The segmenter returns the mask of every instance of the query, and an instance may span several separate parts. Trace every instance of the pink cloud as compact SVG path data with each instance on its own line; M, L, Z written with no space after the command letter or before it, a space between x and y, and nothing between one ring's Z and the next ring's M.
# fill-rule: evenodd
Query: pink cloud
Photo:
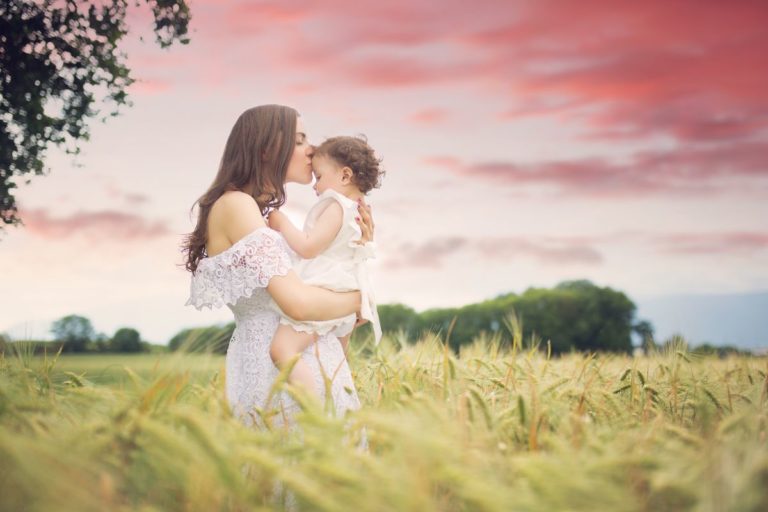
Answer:
M449 114L447 110L438 108L427 109L421 110L412 114L408 117L408 120L416 124L429 125L439 124L447 119Z
M109 184L105 187L106 193L109 197L125 201L129 205L135 206L149 202L149 196L143 194L123 191L112 184Z
M768 232L727 232L723 233L682 233L667 235L655 236L654 242L660 250L667 253L684 255L736 253L752 253L762 251L768 251Z
M129 92L133 94L144 95L154 95L166 92L172 87L170 82L161 80L155 80L139 79L130 86Z
M420 243L407 242L401 245L397 251L400 256L395 260L389 260L385 265L390 268L396 268L404 266L411 267L439 267L442 263L442 259L450 255L461 251L468 243L467 239L460 237L445 237L430 239Z
M514 84L521 105L541 103L540 99L553 96L564 99L566 110L579 106L600 106L579 120L595 129L597 135L625 136L633 138L661 132L683 140L707 140L752 136L768 127L768 74L761 63L768 48L768 34L764 29L768 20L768 6L757 1L734 4L688 2L624 3L605 1L580 2L580 9L590 15L564 20L566 11L546 2L530 3L524 17L525 27L512 24L472 39L481 47L497 48L506 43L511 49L506 56L521 59Z
M612 142L666 140L679 144L680 150L635 155L633 162L618 164L599 157L575 162L545 162L536 166L519 167L506 162L462 165L460 170L512 183L542 183L593 195L647 194L669 191L688 194L716 193L720 178L736 176L743 181L765 175L768 146L768 70L764 63L768 48L768 5L763 2L617 2L610 0L580 1L578 17L554 2L486 1L470 5L457 0L442 2L437 17L433 2L396 0L377 4L346 0L317 3L304 0L195 3L192 38L198 52L218 57L198 59L183 51L172 59L144 50L139 53L137 76L165 77L137 88L137 93L156 93L181 76L186 84L207 84L215 94L250 81L263 81L290 97L319 96L324 103L345 102L347 93L376 95L372 105L383 105L389 91L415 91L421 94L476 91L479 104L491 102L507 104L496 116L501 122L548 115L577 128L582 137ZM398 115L417 125L433 126L447 120L448 112L436 107ZM356 110L357 121L375 115ZM173 76L162 74L173 65Z
M545 185L553 187L557 192L572 193L587 196L607 197L663 194L690 195L713 194L729 189L744 190L755 186L755 180L763 180L768 185L768 151L765 144L747 142L738 144L726 144L714 146L690 146L667 151L658 150L637 152L627 162L615 163L603 158L595 158L567 161L555 161L524 165L506 161L466 164L452 156L435 156L424 159L424 163L445 168L463 177L483 180L516 186Z
M500 117L561 114L593 137L634 139L663 134L681 141L714 141L754 137L768 130L768 72L763 59L768 50L768 6L763 2L616 2L609 0L587 0L579 3L579 16L553 2L489 1L469 5L459 1L442 2L437 16L432 2L399 0L376 4L346 0L317 3L302 0L247 3L201 3L197 37L218 54L237 57L235 72L250 75L262 69L274 80L298 78L324 88L349 89L422 88L473 84L480 93L490 93L511 104ZM223 72L218 58L199 63L216 74Z
M27 232L43 238L61 239L82 236L92 240L111 240L130 241L151 239L165 236L171 233L164 222L151 222L137 215L116 211L108 210L89 212L79 212L63 217L54 217L45 209L22 210L21 215Z
M603 260L602 254L589 245L588 239L542 237L532 238L516 237L496 238L436 237L419 243L403 243L396 251L397 257L386 261L385 266L390 269L406 267L411 268L439 268L446 257L459 253L473 254L487 260L509 260L521 257L532 258L543 264L572 264L589 265L600 264Z
M482 239L478 241L478 249L484 256L495 259L504 259L522 256L531 257L542 263L563 264L600 264L603 260L601 253L594 248L584 243L566 238L541 238L533 240L517 237L516 238L492 239Z

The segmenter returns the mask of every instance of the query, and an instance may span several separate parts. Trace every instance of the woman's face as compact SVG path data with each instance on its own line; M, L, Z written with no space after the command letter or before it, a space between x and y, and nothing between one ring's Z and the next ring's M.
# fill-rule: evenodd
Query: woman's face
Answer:
M298 117L296 126L295 145L293 154L289 163L285 181L302 184L308 184L312 182L311 151L311 147L308 142L302 120Z

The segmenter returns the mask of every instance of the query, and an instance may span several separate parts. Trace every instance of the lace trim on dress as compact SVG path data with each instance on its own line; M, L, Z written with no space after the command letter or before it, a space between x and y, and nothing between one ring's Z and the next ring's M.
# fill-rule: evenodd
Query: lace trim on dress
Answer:
M185 305L192 305L199 310L205 307L218 308L226 304L234 305L240 298L250 297L256 288L265 288L274 275L284 276L291 270L292 264L288 246L280 234L267 227L260 227L242 238L223 252L201 259L191 279L190 296Z

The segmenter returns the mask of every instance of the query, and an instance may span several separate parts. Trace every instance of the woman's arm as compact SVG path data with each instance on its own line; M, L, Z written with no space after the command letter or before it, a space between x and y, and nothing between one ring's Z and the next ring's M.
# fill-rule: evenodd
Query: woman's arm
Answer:
M303 283L295 273L291 271L284 276L272 276L266 289L285 314L298 321L309 321L328 320L359 312L361 303L361 295L359 291L345 292L336 292Z
M327 249L333 241L341 228L343 217L342 207L334 201L321 213L312 229L308 232L297 229L284 214L278 211L272 212L269 217L269 224L271 228L281 232L290 247L301 257L307 259L313 258Z

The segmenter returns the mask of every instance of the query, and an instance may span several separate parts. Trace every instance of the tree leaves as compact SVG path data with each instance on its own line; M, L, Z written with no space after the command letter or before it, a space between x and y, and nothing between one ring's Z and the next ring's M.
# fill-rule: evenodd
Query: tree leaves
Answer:
M78 154L81 142L89 140L89 120L102 114L102 120L118 115L120 107L130 105L126 89L135 81L125 62L126 55L119 51L119 44L128 31L125 20L129 4L128 0L89 1L7 0L0 5L0 221L0 228L21 223L14 194L20 179L45 174L45 152L52 146L63 148L68 154ZM190 15L186 0L136 0L135 6L147 3L154 14L156 41L163 49L177 41L185 45Z

